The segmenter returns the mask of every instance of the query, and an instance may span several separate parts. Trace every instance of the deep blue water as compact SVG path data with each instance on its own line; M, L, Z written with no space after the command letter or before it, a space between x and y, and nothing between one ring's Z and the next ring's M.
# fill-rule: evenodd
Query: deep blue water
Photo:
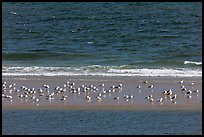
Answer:
M44 110L37 110L2 110L2 134L30 135L90 135L189 135L202 134L202 111L145 111L123 110L54 110L50 109Z
M94 71L98 72L113 69L118 69L159 68L175 69L176 68L184 68L201 69L202 65L202 3L196 2L192 2L188 3L184 2L152 2L125 2L121 3L117 2L73 3L69 2L65 3L62 2L58 3L49 2L35 3L14 3L16 2L8 3L4 2L2 5L2 55L4 67L30 67L34 66L45 67L62 67L69 71L68 68L75 69L80 67L81 71L84 71L83 68L93 71L91 66L96 65L100 67L94 67ZM13 72L3 69L4 73L9 72ZM191 61L191 63L183 63L186 61ZM35 70L29 69L31 73Z

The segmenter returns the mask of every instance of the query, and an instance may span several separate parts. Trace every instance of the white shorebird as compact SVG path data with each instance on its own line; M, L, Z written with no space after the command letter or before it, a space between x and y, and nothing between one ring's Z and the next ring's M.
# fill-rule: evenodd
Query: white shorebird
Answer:
M85 96L86 99L91 100L91 96Z
M185 98L187 98L191 99L192 97L193 96L189 95Z
M142 87L140 85L136 87L140 89Z
M149 101L147 102L153 102L154 101L153 96L152 94L144 98L147 100Z
M153 102L154 100L155 99L151 98L150 97L149 102Z
M172 95L173 93L171 89L169 91L168 89L166 95Z
M74 86L76 84L74 83L69 83L70 86Z
M195 90L192 92L199 93L199 90Z
M115 97L112 99L119 100L119 97Z
M62 100L64 101L67 100L68 96L66 94L65 96L63 95L61 99Z
M185 88L184 84L183 86L182 84L181 89Z
M104 83L99 86L104 87Z
M106 94L108 92L104 90L103 92L102 90L102 94Z
M153 88L154 86L155 85L152 85L148 86L148 88Z
M144 98L147 100L149 100L151 98L148 96Z
M101 101L101 97L99 96L96 97L98 101Z
M20 92L20 90L18 89L16 89L15 92Z
M116 86L114 85L113 84L110 88L114 89Z
M67 84L63 84L63 87L66 88L67 86Z
M68 86L70 82L71 81L67 81L66 84Z
M47 89L49 89L49 85L48 84L44 84L43 87Z
M180 89L183 91L181 92L184 92L188 89L185 88Z
M145 99L147 100L153 97L152 93L151 95L147 96Z
M166 90L161 93L165 95L167 94L167 90Z
M133 94L132 96L131 94L129 98L131 99L134 98Z
M84 89L85 87L85 85L83 83L81 86L81 89Z
M10 90L13 86L11 83L8 88L10 88Z
M169 99L172 101L175 99L176 99L177 95L175 94L174 96Z
M61 88L58 86L54 88L56 89L54 90L58 90L57 91Z
M98 96L101 97L102 95L102 93L99 93Z
M177 102L173 100L172 102L173 104L177 104Z
M45 90L49 93L49 88L50 88L48 84L44 84L43 86Z
M183 84L184 81L182 80L178 83Z
M129 99L131 99L135 97L132 95L124 95L124 98Z
M11 99L14 98L10 95L5 95L4 98L8 98Z
M192 94L192 91L190 90L189 89L186 93L186 95L188 95Z
M128 99L130 97L128 95L124 95L124 98Z
M35 99L33 103L35 103L39 102L39 101L38 97L37 99Z
M117 86L113 85L110 87L113 89L121 89L123 85L121 83Z
M121 82L118 86L121 87L123 86Z
M37 97L35 96L31 96L31 99L35 99Z
M163 99L164 98L160 98L156 101L159 103L162 103Z

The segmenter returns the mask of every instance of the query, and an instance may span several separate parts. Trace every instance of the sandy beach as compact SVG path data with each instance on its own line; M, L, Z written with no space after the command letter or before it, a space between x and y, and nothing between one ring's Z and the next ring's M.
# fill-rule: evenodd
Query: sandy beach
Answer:
M24 109L33 108L40 109L38 108L57 109L126 109L149 110L165 110L202 109L202 81L201 77L129 77L118 77L84 76L54 76L50 77L42 76L5 76L2 78L2 82L6 82L6 90L1 94L3 95L12 96L12 99L2 97L2 105L3 109ZM163 93L169 90L172 92L170 96ZM49 85L49 89L44 88L43 85ZM39 93L39 89L42 89L42 93ZM22 89L23 86L28 89ZM182 89L185 87L186 88L183 92ZM59 89L55 90L57 86ZM84 90L86 86L87 90ZM175 93L176 97L174 99Z

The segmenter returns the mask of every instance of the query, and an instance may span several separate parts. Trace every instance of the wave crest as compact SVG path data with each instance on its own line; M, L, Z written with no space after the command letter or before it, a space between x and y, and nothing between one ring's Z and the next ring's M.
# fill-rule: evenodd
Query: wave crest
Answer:
M92 66L74 67L40 67L36 66L28 67L2 67L2 75L5 76L24 76L28 75L33 76L71 76L81 75L102 76L162 76L181 77L185 77L202 76L202 70L196 69L176 68L177 69L161 68L152 69L146 68L134 68L123 65L124 66L110 66L90 65Z
M185 66L186 64L190 64L201 65L202 65L202 62L198 62L188 61L184 61Z

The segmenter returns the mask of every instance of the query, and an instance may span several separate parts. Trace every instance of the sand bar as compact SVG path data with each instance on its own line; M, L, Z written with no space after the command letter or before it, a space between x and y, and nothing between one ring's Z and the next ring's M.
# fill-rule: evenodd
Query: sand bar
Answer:
M53 76L49 77L43 76L3 76L2 82L7 81L5 95L12 96L12 99L2 98L2 105L3 109L70 109L124 109L133 110L131 109L142 110L186 110L198 109L202 110L202 77L115 77L93 76ZM25 94L25 91L21 89L23 85L30 89L35 88L36 92L34 99L31 94L28 94L28 97L19 97L20 94ZM62 87L68 80L70 84L74 82L74 85L67 85L66 90L62 93L57 94L57 92L55 89L57 86ZM42 88L44 84L49 86L49 92L43 91L45 94L43 96L39 96L38 89ZM96 86L97 90L93 89L88 90L84 92L81 87L83 85L86 87L92 87ZM173 92L171 96L167 96L162 93L166 90L170 90L170 88ZM46 96L52 93L54 93L53 99L46 99ZM15 82L15 89L9 89L9 85L13 84ZM152 94L153 102L145 98ZM114 86L117 87L122 83L122 88L118 89L118 88L110 88ZM183 92L181 87L182 85L187 89ZM159 98L163 98L163 102L157 102ZM67 96L66 100L62 100L62 96ZM174 99L170 99L176 94L178 96ZM192 93L188 95L187 93L190 89ZM90 95L91 99L90 100L85 97ZM19 92L15 92L16 88L20 90ZM152 85L154 85L153 88L148 88ZM99 86L104 83L104 87ZM35 102L37 98L40 101ZM183 80L183 84L179 82ZM197 90L200 92L192 92ZM145 80L149 83L144 83ZM75 90L77 92L70 92ZM102 92L101 96L98 95ZM79 87L81 89L77 91ZM130 98L126 98L127 95Z

